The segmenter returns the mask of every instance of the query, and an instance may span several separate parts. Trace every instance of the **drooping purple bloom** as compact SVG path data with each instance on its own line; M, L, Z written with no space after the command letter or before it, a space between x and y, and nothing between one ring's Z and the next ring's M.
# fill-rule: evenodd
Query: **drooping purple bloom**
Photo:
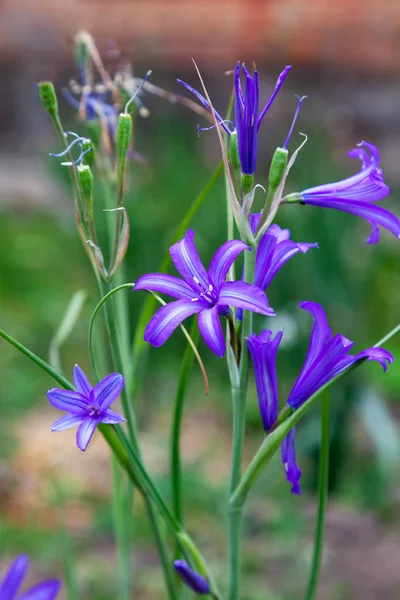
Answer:
M21 555L17 557L8 570L0 586L0 600L16 600L18 592L26 575L29 564L29 558L25 555ZM61 587L61 581L57 580L48 580L33 586L22 594L18 596L18 600L54 600L58 594Z
M318 303L305 301L300 303L301 308L311 313L314 319L309 346L305 362L287 400L288 404L295 409L299 407L321 387L359 360L363 358L379 362L386 373L388 365L393 362L394 358L392 354L383 348L369 348L355 355L348 354L355 343L340 334L332 335L324 309Z
M314 316L314 323L311 334L310 342L305 362L287 400L288 405L294 409L298 408L324 385L360 359L374 360L380 363L386 372L387 367L394 359L391 353L381 348L369 348L355 355L348 354L354 343L340 334L332 335L325 312L319 304L314 302L303 302L299 305ZM264 330L259 336L253 334L247 338L247 343L253 364L261 416L264 428L267 433L276 422L278 411L278 389L276 373L276 355L279 344L282 338L283 331L279 331L273 339L271 330ZM296 463L293 430L284 441L282 447L282 456L287 479L293 484L292 493L300 493L299 480L302 473Z
M183 560L176 560L174 563L174 567L178 575L183 582L194 592L199 595L206 595L210 594L210 586L207 580L199 574L189 567L189 565Z
M93 387L79 366L75 365L73 375L76 391L53 388L47 394L49 401L54 407L67 413L53 424L51 431L61 431L79 425L76 437L77 446L81 451L85 451L99 423L116 424L125 421L124 417L112 411L109 407L119 396L124 386L124 377L118 373L113 373L107 376Z
M157 348L161 346L187 317L197 313L200 332L205 342L214 353L222 357L225 351L225 340L220 321L219 316L228 314L230 306L270 316L274 314L263 291L254 285L239 281L225 281L228 272L236 257L249 246L238 240L234 240L224 243L214 256L207 271L201 261L194 243L194 232L189 229L184 238L170 248L171 259L183 279L160 273L150 273L139 278L134 289L159 292L178 299L160 308L148 324L143 338Z
M377 147L369 143L363 142L357 148L350 151L348 155L353 158L360 158L362 166L360 172L344 180L307 189L300 194L302 203L312 205L335 209L357 215L369 221L372 227L372 232L366 242L373 245L379 241L379 227L384 227L393 233L396 237L400 238L400 220L387 210L373 203L386 197L390 192L389 187L384 183L383 172L379 167L380 157Z
M261 239L256 251L256 258L254 280L255 285L266 291L275 276L288 260L300 252L306 254L312 248L318 248L318 243L296 243L290 239L290 230L286 229L281 229L277 224L273 224L268 229ZM252 232L255 233L262 213L257 214L250 214L250 224ZM242 320L242 312L239 308L236 312L237 319Z
M275 276L278 272L288 260L300 252L305 254L312 248L318 248L318 243L296 243L290 239L290 230L286 229L281 229L277 224L273 224L268 229L261 239L257 249L254 284L265 291ZM250 224L252 232L255 233L262 213L250 214Z
M244 64L242 66L245 79L245 86L243 91L240 79L241 71L240 61L235 67L234 76L235 104L235 130L237 133L238 149L242 173L248 175L254 175L256 168L258 145L258 133L262 120L275 99L289 72L292 67L287 66L278 78L275 88L270 98L259 114L259 89L258 74L255 69L253 77L246 68ZM207 110L211 111L210 105L206 98L196 90L178 78L177 81L196 96L197 98ZM214 111L218 121L229 135L232 133L226 122L222 119L221 115Z

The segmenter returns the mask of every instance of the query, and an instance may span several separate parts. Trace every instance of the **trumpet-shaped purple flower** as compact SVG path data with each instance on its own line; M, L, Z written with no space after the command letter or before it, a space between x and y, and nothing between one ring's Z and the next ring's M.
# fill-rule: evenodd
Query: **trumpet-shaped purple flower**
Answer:
M386 197L390 192L389 187L384 183L383 172L379 167L380 155L376 146L362 141L359 147L350 151L349 156L353 158L360 158L362 166L360 172L344 180L308 189L300 193L301 203L335 209L357 215L369 221L372 227L372 232L366 243L373 244L379 242L379 227L384 227L393 233L396 237L400 239L400 220L390 212L373 203Z
M374 360L380 363L386 372L387 367L394 359L391 353L384 349L378 348L369 348L355 355L348 354L354 343L340 334L332 335L324 309L316 302L302 302L299 306L312 314L314 321L308 350L305 362L287 400L288 405L295 409L299 408L302 404L323 386L360 359ZM278 412L278 388L276 374L276 355L279 344L282 338L283 331L279 331L273 339L271 330L264 330L259 336L253 334L246 340L253 362L259 405L264 429L268 432L276 421ZM301 493L298 484L301 472L296 463L293 433L287 437L282 446L282 455L287 478L292 484L292 493Z
M261 239L257 249L254 284L265 291L277 273L289 259L299 253L305 254L312 248L318 248L318 243L296 243L290 239L290 230L286 229L281 229L277 224L273 224L268 229ZM250 215L250 223L253 234L256 230L261 217L261 213Z
M54 407L67 413L53 424L51 431L61 431L79 425L76 437L77 446L81 451L85 451L99 423L116 424L125 421L124 417L112 411L109 407L119 396L124 386L124 377L118 373L113 373L107 376L93 387L79 366L75 365L73 374L76 391L53 388L47 394L49 401Z
M25 555L21 555L17 557L8 570L0 586L0 600L16 600L18 592L26 575L29 564L29 558ZM58 594L62 583L58 580L48 580L33 586L22 594L18 596L18 600L54 600Z
M268 229L261 239L256 251L256 259L254 279L254 284L264 290L265 292L275 276L289 259L299 253L306 254L312 248L318 248L318 243L296 243L290 239L290 230L286 229L281 229L277 224L273 224ZM257 214L250 214L250 224L252 232L255 233L262 213ZM239 308L236 313L237 319L242 320L242 312Z
M258 132L262 121L265 115L271 106L283 84L285 79L291 68L287 66L278 78L275 88L270 98L259 114L259 89L258 74L255 69L253 77L243 64L242 66L245 79L244 92L240 81L241 69L239 61L234 72L235 106L235 130L237 133L238 149L242 173L248 175L253 175L256 169L256 165L258 148ZM209 102L196 90L178 78L177 81L196 96L197 98L207 110L211 111ZM214 111L217 119L229 136L232 133L227 124L218 113Z
M208 581L203 577L192 569L189 566L184 560L176 560L174 563L174 567L178 575L183 582L194 592L199 595L206 595L210 594L210 587Z
M185 318L197 313L200 332L205 342L214 353L222 357L225 351L225 339L218 315L227 315L231 306L270 316L274 314L263 291L254 285L239 281L225 281L228 272L236 257L249 246L240 241L234 240L224 243L214 256L207 271L201 261L194 243L194 231L188 230L185 237L170 248L171 259L183 279L160 273L150 273L139 278L134 289L159 292L179 299L160 308L148 324L143 338L157 348L161 346Z

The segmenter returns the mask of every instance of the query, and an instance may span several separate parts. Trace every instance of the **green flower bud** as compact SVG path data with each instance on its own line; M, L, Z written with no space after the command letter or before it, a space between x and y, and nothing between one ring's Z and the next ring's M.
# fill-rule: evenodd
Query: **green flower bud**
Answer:
M269 195L273 196L278 188L281 182L285 172L287 166L288 160L288 152L286 149L278 147L275 151L271 163L269 174Z
M82 153L86 152L83 157L83 164L92 167L94 160L94 147L92 142L90 139L84 138L84 140L82 144Z
M90 166L82 164L77 167L77 175L84 202L84 206L85 214L87 221L93 220L93 175ZM92 153L88 153L87 156Z
M248 194L252 189L253 187L254 179L253 175L247 174L243 174L242 172L241 181L241 187L244 195Z
M119 115L116 136L116 143L117 155L119 164L122 164L125 159L125 157L130 145L132 137L132 116L126 113L122 113Z
M40 82L38 85L39 91L39 95L43 105L52 118L56 118L58 115L58 103L56 94L55 89L53 83L49 82Z

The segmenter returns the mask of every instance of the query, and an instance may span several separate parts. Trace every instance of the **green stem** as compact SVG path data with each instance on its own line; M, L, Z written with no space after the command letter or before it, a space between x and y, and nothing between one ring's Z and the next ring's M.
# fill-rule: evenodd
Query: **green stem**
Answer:
M127 393L132 402L133 402L141 382L141 374L145 371L144 367L145 359L149 345L144 340L144 331L148 322L155 311L156 301L150 294L146 300L140 313L133 340L131 367L127 383ZM214 186L223 170L223 163L221 162L213 173L205 186L197 196L172 236L171 245L183 237L193 217L204 201ZM158 270L160 272L166 272L170 263L169 250L164 255Z
M117 597L123 600L130 600L132 584L132 571L131 560L132 556L131 545L131 533L130 520L128 516L131 512L131 494L126 493L125 481L121 467L116 458L112 456L111 464L112 468L113 496L113 514L118 555L118 575L117 580L118 592Z
M189 343L185 350L180 370L176 395L175 399L171 443L171 466L172 488L172 501L174 513L179 522L183 523L182 473L181 468L180 446L181 428L185 397L194 356L192 348ZM198 344L199 332L196 320L194 320L190 332L190 336L195 344Z
M241 354L239 366L239 383L231 376L231 382L233 406L233 433L230 490L230 498L240 483L245 433L246 409L246 402L249 367L249 358L245 338L251 334L252 328L252 312L244 311L243 317ZM241 508L229 505L229 583L228 600L237 600L240 596L241 554L241 533L242 513ZM255 250L245 253L245 261L244 280L251 283L254 277L255 259Z
M268 435L252 460L230 500L231 509L242 508L255 483L271 459L278 450L283 440L289 432L314 405L322 394L329 389L342 377L350 372L366 361L366 359L362 358L328 382L318 390L303 404L297 409L283 422L273 431ZM380 347L400 332L400 325L396 325L387 335L374 345L374 347Z
M330 392L325 392L322 397L321 410L321 441L319 463L319 493L317 519L316 525L314 545L314 550L308 586L305 596L305 600L315 600L322 563L324 542L324 533L325 519L328 496L329 472L330 432Z

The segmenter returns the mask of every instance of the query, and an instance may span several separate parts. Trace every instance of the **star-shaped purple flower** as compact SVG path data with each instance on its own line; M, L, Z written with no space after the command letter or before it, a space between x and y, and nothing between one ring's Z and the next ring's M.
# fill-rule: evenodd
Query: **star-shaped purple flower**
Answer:
M8 570L0 586L0 600L16 600L18 592L29 566L29 558L25 555L21 555L17 557ZM25 592L18 596L18 600L54 600L58 594L61 587L61 582L57 580L49 580L35 585Z
M53 388L47 394L49 401L53 407L68 412L53 424L51 431L61 431L79 425L76 437L77 446L81 451L85 451L99 423L116 424L125 421L124 417L112 411L109 407L119 396L124 386L124 377L118 373L113 373L107 376L96 385L92 387L86 376L77 364L75 365L73 375L76 391Z
M235 97L235 130L237 133L238 149L242 173L248 175L253 175L256 169L256 165L258 148L258 131L265 115L271 106L283 84L285 79L291 68L287 66L278 78L274 91L266 104L259 114L259 89L258 74L255 69L253 77L246 68L244 64L242 66L245 79L245 86L243 91L240 79L241 71L240 61L235 68L234 75ZM210 105L206 98L196 90L178 78L177 81L197 97L197 98L207 110L211 111ZM233 132L219 114L215 110L215 114L218 121L229 135Z
M287 400L288 405L295 409L299 408L302 404L323 386L339 374L350 367L353 363L363 358L378 361L386 372L389 363L393 362L394 358L392 354L383 348L369 348L355 355L348 354L354 343L340 334L332 335L324 309L316 302L302 302L299 306L312 314L314 321L308 350L305 362L291 391ZM276 355L284 331L279 331L273 339L271 330L264 330L259 336L253 334L246 340L253 362L259 406L263 424L265 431L269 431L276 421L278 413L278 387L276 373ZM292 484L292 493L300 493L299 480L301 472L296 463L294 444L294 429L287 437L282 445L282 456L287 478Z
M350 151L348 155L354 158L360 158L362 166L360 172L350 177L338 182L323 185L305 190L301 194L301 203L335 209L357 215L369 221L372 227L372 232L366 243L373 244L379 242L379 227L384 227L393 233L396 237L400 238L400 220L390 212L373 203L384 198L390 193L390 188L384 183L383 172L379 167L380 155L377 147L370 143L362 142L359 147Z
M160 292L179 299L160 308L148 324L145 331L144 339L156 347L161 346L184 319L196 313L198 314L198 323L201 335L211 350L220 357L225 354L225 339L218 315L227 315L231 306L270 316L274 314L263 291L256 286L240 281L224 281L235 258L244 250L249 248L243 241L234 240L224 243L214 256L207 271L201 261L194 243L194 231L188 230L185 237L170 248L171 259L184 280L170 275L159 273L148 274L139 278L133 289Z

